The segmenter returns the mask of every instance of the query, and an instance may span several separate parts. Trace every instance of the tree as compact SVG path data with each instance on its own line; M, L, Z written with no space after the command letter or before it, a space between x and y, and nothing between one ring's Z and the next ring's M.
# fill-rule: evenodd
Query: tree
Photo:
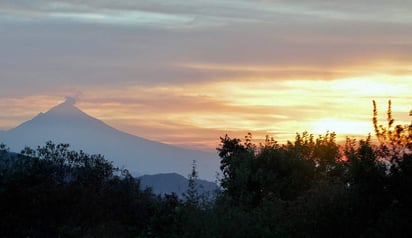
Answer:
M198 207L199 205L200 196L198 190L197 179L198 181L198 175L196 162L197 161L193 160L192 165L192 170L188 177L188 187L187 191L184 195L186 204L191 207Z
M4 143L0 143L0 153L8 152L9 150L9 149Z
M390 100L388 101L387 120L387 127L380 124L378 126L378 113L376 103L377 102L373 101L373 123L376 136L380 144L379 150L381 159L388 161L393 164L399 163L402 158L404 154L412 154L412 121L410 125L399 125L394 126L395 119L392 116L392 105ZM411 116L412 114L412 110L409 114Z
M141 191L139 181L132 177L127 171L116 168L101 155L90 155L82 151L78 152L70 150L67 144L55 144L48 141L44 147L38 147L35 151L27 147L10 161L4 173L0 172L0 213L3 217L0 221L0 237L7 237L135 237L143 233L154 213L155 199L150 190Z

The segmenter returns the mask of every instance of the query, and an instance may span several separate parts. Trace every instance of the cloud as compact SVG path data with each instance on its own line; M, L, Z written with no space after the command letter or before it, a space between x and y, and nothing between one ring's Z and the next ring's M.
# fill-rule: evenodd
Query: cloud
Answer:
M162 30L142 28L125 28L109 26L77 25L50 22L39 24L11 24L1 23L0 32L0 49L2 53L0 60L0 74L2 82L1 95L13 94L17 91L37 92L42 91L64 91L72 86L88 88L95 87L112 87L118 85L168 85L218 81L254 80L259 79L287 80L292 79L311 79L332 80L352 76L361 76L371 72L409 75L412 58L412 45L408 43L412 36L407 33L405 25L370 29L365 25L347 27L339 24L335 30L321 25L307 29L303 26L287 29L282 26L244 24L239 26L188 31Z
M219 25L231 22L256 22L260 23L267 22L314 22L323 20L357 22L361 21L368 22L410 22L411 18L409 13L412 7L411 3L399 0L393 1L346 1L344 5L339 1L321 1L317 0L309 1L266 1L232 0L191 1L179 0L163 1L159 0L145 1L130 1L126 0L112 1L91 0L85 1L74 0L70 1L64 0L59 2L47 0L29 1L17 1L5 0L0 3L1 11L4 16L10 16L33 19L52 19L71 20L104 24L142 24L153 23L165 26L180 26L194 23L198 26Z
M171 142L200 144L201 138L194 142L192 136L203 135L210 141L228 131L240 134L253 127L260 134L276 132L283 139L314 125L317 120L328 122L333 118L351 121L369 120L370 100L374 98L385 100L389 98L397 99L402 106L396 112L409 111L410 87L412 55L412 3L403 1L342 1L277 1L227 0L193 1L179 0L163 1L159 0L147 1L66 0L58 1L41 0L35 1L4 0L0 2L0 77L1 81L0 96L4 104L0 105L4 114L0 119L0 128L9 128L58 103L67 95L75 97L79 91L84 92L76 105L95 116L138 134L142 132L145 136ZM186 136L179 135L179 128L185 131ZM26 106L36 99L42 102Z
M0 130L7 130L15 127L19 125L19 124L32 118L41 112L44 112L54 106L63 101L62 97L58 97L39 95L34 96L18 97L2 97L0 101L0 111L3 111L0 115Z

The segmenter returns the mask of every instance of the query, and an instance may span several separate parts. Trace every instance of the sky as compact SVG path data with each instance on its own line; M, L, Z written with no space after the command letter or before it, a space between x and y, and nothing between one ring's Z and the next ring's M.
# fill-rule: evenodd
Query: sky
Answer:
M410 122L409 112L412 107L412 1L400 0L327 1L315 0L300 1L290 0L161 0L63 0L59 1L41 0L1 0L0 8L0 130L8 130L62 102L67 96L76 98L76 107L118 129L146 138L186 147L211 150L218 146L220 136L226 135L241 138L249 132L258 140L269 134L281 143L294 139L295 133L306 131L316 134L335 131L341 140L346 136L365 136L372 131L372 100L376 100L384 123L387 100L391 99L395 123L404 124Z

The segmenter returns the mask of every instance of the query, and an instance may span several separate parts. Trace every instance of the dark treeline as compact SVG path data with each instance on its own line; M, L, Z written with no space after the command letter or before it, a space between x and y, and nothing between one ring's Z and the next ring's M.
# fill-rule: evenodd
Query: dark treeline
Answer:
M92 155L69 150L68 145L49 143L35 150L27 148L19 154L8 153L6 146L0 146L0 237L209 237L392 237L412 237L412 228L409 224L412 218L412 124L395 126L389 103L387 126L378 125L375 105L373 123L377 138L374 143L370 135L358 141L348 138L343 146L337 144L335 133L330 133L316 137L308 133L297 134L294 141L281 145L268 136L264 143L254 144L250 133L243 139L222 137L218 151L221 162L220 189L213 200L207 199L198 192L195 182L197 174L195 165L189 177L189 188L184 199L180 200L175 194L156 196L148 189L142 190L138 181L126 171L114 167L100 155Z

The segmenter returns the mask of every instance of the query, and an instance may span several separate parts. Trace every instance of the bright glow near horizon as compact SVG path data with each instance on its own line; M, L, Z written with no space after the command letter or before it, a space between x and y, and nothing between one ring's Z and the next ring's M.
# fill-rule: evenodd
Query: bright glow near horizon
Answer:
M391 99L396 123L405 124L411 120L408 114L412 107L412 19L410 15L412 4L397 0L390 3L347 1L345 6L335 0L326 4L317 0L302 3L297 1L254 1L240 0L193 2L180 0L143 2L120 0L112 3L92 0L82 1L44 1L20 4L10 0L0 2L0 84L0 130L10 129L63 101L65 96L75 96L79 108L117 128L136 135L172 144L205 149L214 149L224 134L241 138L250 131L258 140L268 134L281 142L294 139L295 133L306 131L316 134L335 131L341 140L346 136L365 136L372 131L372 99L378 102L381 123L385 123L387 101Z

